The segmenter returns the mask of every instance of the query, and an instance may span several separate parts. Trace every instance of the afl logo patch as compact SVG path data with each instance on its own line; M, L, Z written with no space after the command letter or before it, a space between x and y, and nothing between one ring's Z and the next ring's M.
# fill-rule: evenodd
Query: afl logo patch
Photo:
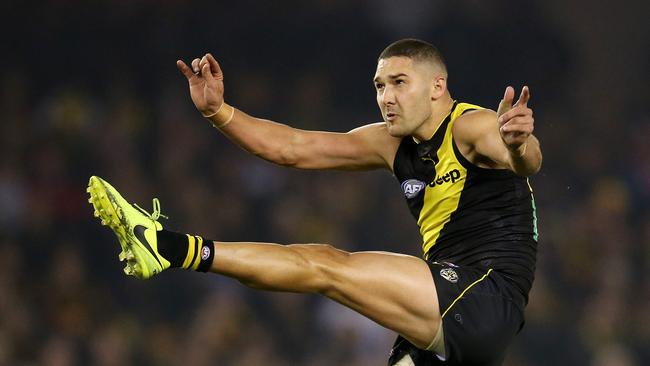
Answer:
M445 268L440 270L440 274L443 278L452 283L457 283L458 279L458 276L454 269L450 268Z
M410 179L405 181L401 184L401 187L406 197L406 198L410 199L413 198L419 194L425 186L425 183L421 181L414 179Z

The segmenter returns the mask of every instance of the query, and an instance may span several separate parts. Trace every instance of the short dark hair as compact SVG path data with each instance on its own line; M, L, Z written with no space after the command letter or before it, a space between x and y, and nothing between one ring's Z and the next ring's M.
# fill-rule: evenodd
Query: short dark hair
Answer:
M420 61L430 61L440 65L445 72L447 71L446 64L440 52L436 47L429 43L418 39L409 38L399 40L391 44L384 49L379 56L378 60L400 56L409 58Z

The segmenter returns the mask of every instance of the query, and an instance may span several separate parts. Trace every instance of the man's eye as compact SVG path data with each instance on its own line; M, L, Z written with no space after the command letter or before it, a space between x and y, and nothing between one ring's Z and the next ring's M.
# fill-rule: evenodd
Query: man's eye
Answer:
M385 84L377 84L375 85L376 89L380 90L378 89L383 89L384 85Z
M394 82L398 85L406 83L405 82L404 80L400 79L399 79Z

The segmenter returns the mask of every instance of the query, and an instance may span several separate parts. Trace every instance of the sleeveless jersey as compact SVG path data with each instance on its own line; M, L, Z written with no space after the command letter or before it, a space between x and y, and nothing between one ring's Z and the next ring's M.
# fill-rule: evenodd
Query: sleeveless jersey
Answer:
M402 139L394 160L394 173L401 185L411 212L417 221L423 240L424 259L438 262L446 261L459 265L477 265L494 269L515 285L526 300L533 282L537 247L537 232L535 206L532 190L526 178L518 176L508 169L487 169L476 166L463 157L455 144L452 133L454 121L465 112L482 108L473 104L455 102L450 113L440 125L430 140L417 143L409 136Z

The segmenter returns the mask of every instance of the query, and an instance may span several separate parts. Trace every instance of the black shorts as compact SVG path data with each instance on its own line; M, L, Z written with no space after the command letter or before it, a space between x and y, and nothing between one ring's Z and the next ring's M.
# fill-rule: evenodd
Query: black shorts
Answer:
M458 266L445 262L428 262L436 287L443 326L446 361L440 361L434 353L419 349L401 337L397 339L390 354L389 365L393 365L409 353L416 366L435 365L500 365L503 361L507 346L522 327L524 322L523 310L524 304L523 296L515 291L510 283L501 276L497 271L482 267L468 266Z

